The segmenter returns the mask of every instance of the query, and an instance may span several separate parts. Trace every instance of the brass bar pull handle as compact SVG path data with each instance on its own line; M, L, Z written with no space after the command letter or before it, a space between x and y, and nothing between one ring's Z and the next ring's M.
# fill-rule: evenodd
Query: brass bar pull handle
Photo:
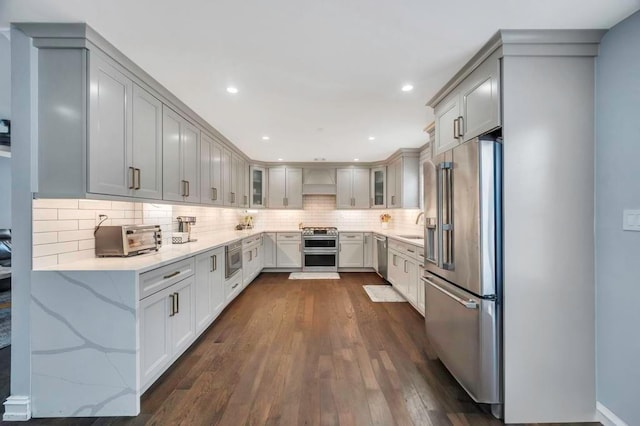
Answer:
M181 273L179 272L181 271L176 271L172 273L164 276L163 278L166 279L172 278L173 277Z
M135 172L134 176L136 177L135 182L135 188L133 189L139 190L141 187L141 171L139 168L135 168L134 171Z
M170 311L169 317L171 317L175 315L175 307L174 294L170 294L172 295L169 295L170 301L171 306Z
M130 184L128 188L130 189L134 189L135 187L135 168L133 167L129 167L130 177Z
M215 270L214 257L216 257L212 255L211 257L210 255L211 265L210 272L213 272Z
M175 299L174 299L176 304L176 308L175 313L178 314L179 314L179 293L177 292L173 294L175 294Z
M458 126L458 137L461 138L464 136L464 119L461 115L459 118L458 116L458 123L457 128Z
M186 181L187 187L187 192L186 196L189 197L190 195L190 182L188 181Z
M186 196L186 182L185 180L181 180L182 191L181 196Z
M453 130L454 138L457 139L459 138L459 131L458 122L458 118L455 118L453 122Z

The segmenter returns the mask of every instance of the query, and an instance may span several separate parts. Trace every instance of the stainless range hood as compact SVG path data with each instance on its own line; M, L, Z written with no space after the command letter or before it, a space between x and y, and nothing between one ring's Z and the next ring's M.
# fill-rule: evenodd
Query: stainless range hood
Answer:
M305 168L303 171L303 195L336 195L337 191L336 186L336 168Z

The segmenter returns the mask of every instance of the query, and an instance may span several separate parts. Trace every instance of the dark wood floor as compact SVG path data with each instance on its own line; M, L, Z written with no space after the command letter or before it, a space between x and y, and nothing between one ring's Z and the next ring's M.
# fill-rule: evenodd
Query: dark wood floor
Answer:
M358 425L488 425L501 424L472 401L433 355L426 344L423 318L406 303L371 303L362 287L365 283L382 283L376 274L341 274L342 280L287 280L287 274L263 274L233 302L203 335L143 397L141 414L135 418L63 419L32 420L28 423L76 425L173 425L177 424L204 425L282 424L287 425L325 424ZM0 358L7 356L5 351L0 351Z

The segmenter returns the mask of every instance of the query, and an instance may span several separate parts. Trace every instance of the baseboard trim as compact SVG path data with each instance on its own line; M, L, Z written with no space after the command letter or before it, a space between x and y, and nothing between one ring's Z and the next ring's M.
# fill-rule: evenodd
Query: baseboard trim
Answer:
M31 417L30 397L26 396L9 396L4 403L5 409L3 416L3 421L28 421Z
M626 423L600 402L596 402L597 416L597 420L601 422L604 426L628 426Z

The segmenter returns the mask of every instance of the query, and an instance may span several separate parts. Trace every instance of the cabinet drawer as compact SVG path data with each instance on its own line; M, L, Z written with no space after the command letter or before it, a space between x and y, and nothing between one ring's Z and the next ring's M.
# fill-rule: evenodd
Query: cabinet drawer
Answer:
M164 266L141 274L139 280L139 296L140 300L166 288L177 282L194 274L195 267L194 258L192 257L187 259Z
M246 238L242 241L243 246L243 250L251 246L256 245L261 245L262 241L262 234L259 235Z
M339 234L339 237L341 241L363 241L363 233L351 232L344 232Z
M297 232L286 232L284 233L277 233L277 240L280 241L301 241L301 233Z
M242 287L243 281L243 272L241 271L234 275L231 279L225 282L225 297L226 301L231 301L242 290L243 286Z

